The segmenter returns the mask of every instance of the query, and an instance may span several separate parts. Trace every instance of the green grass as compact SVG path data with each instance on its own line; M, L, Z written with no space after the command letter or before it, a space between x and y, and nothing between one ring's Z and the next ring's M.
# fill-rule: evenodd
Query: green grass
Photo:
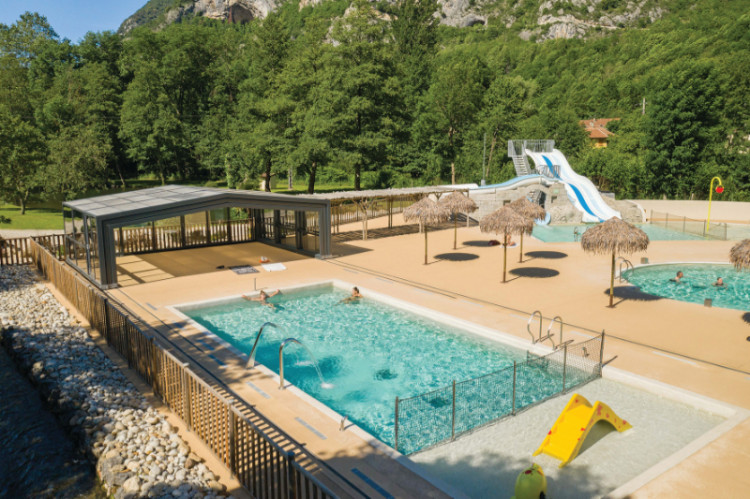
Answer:
M48 229L63 230L63 225L62 215L60 209L43 208L27 208L26 212L23 216L19 207L11 205L0 205L0 216L6 217L12 220L10 224L0 223L0 229L14 229L18 230L35 229Z

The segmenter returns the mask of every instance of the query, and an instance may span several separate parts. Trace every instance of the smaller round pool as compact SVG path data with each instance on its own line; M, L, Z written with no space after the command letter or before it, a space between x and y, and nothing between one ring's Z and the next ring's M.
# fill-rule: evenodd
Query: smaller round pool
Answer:
M710 264L689 263L685 264L645 265L623 272L623 277L632 284L639 287L643 292L661 297L683 301L703 304L706 298L712 298L712 306L742 310L750 310L750 272L738 271L732 266L728 264ZM679 283L672 281L678 271L682 271L684 276ZM723 280L726 286L720 287L713 285L720 276Z

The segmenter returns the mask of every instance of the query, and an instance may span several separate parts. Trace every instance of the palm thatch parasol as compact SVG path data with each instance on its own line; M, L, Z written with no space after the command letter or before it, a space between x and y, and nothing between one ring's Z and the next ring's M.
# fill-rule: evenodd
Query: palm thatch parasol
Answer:
M503 283L506 283L507 250L508 236L512 234L532 233L534 223L532 219L524 217L519 214L511 208L505 206L486 216L480 220L480 228L481 232L492 232L498 234L503 234L502 244L504 249L503 268Z
M428 253L427 236L427 228L428 224L435 224L443 222L449 218L450 214L448 209L439 205L427 197L425 197L403 210L403 218L408 222L414 220L421 222L424 228L425 240L425 264L427 264Z
M730 262L734 265L737 270L746 269L750 269L750 239L746 239L734 245L730 251Z
M616 217L613 217L606 221L585 231L581 239L581 244L584 251L596 254L607 254L611 252L612 258L609 307L613 307L613 291L615 268L615 259L617 253L631 254L637 251L642 251L646 250L650 242L647 234L637 227Z
M470 213L476 211L478 207L472 199L458 191L454 191L439 200L438 204L445 207L450 211L454 218L454 250L457 249L457 213Z
M522 197L508 204L510 207L523 216L533 220L542 219L546 216L546 212L543 207L536 203L530 202L526 197ZM522 263L523 259L523 232L520 236L520 244L519 263Z

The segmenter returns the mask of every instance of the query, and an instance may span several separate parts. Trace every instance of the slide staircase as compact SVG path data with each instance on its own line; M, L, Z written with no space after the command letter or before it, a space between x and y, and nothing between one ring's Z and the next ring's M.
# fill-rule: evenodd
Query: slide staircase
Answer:
M632 428L630 424L616 415L614 411L605 403L598 401L591 405L586 398L578 394L574 394L556 421L538 449L534 452L534 456L543 453L560 460L560 469L570 463L578 454L585 439L595 424L600 421L608 421L619 433Z

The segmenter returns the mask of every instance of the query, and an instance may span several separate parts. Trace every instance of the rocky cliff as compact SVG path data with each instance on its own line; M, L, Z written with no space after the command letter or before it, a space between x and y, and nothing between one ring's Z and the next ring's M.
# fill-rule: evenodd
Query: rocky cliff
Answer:
M611 31L621 28L643 26L661 17L665 13L656 0L549 0L537 2L526 0L439 0L442 9L441 22L449 26L466 27L478 24L491 24L514 28L523 39L540 41L556 38L582 38L594 33ZM263 18L286 0L150 0L143 7L121 25L119 32L123 34L140 25L162 26L192 16L201 16L238 23L244 23L256 18ZM300 8L310 5L315 6L325 0L299 0Z

